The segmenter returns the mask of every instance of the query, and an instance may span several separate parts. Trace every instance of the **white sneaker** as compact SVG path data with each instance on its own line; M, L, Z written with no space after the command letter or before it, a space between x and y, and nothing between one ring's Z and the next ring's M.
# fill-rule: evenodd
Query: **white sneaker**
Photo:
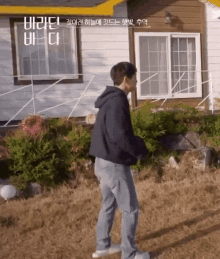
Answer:
M150 254L147 252L142 253L140 252L136 252L136 254L134 258L135 259L151 259Z
M110 248L107 249L102 251L98 251L98 250L94 253L92 255L93 258L98 258L104 256L105 256L116 253L121 252L121 245L119 244L112 244Z

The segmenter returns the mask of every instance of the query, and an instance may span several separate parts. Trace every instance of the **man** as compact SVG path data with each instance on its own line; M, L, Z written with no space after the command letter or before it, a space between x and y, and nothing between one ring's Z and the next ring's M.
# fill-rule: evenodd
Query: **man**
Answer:
M130 116L129 105L127 97L128 93L136 90L136 69L134 65L128 62L121 62L112 67L110 74L115 86L107 86L104 92L100 95L95 103L95 107L99 109L94 130L92 136L89 154L96 157L95 164L95 173L99 181L102 195L102 207L100 211L96 230L97 244L97 249L92 258L96 258L116 252L122 251L122 259L150 259L149 253L142 253L138 252L135 243L135 236L139 212L139 208L136 191L133 179L131 174L130 165L135 164L138 159L144 159L148 152L144 141L140 138L134 135ZM112 227L115 213L117 206L122 212L122 242L121 246L116 244L111 244L110 232Z

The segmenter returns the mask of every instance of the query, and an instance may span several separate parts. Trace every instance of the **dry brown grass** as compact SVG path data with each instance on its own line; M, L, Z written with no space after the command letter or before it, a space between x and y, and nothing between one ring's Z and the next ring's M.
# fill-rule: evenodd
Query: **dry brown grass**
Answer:
M149 169L141 171L135 180L140 208L140 212L136 240L138 248L145 251L150 251L155 258L166 259L219 259L220 251L220 222L220 170L211 170L207 172L201 172L182 168L178 171L167 168L161 182L157 181L156 173ZM65 184L57 189L29 199L12 200L8 202L1 201L0 206L0 259L15 259L24 258L30 259L47 258L56 259L60 258L85 259L90 258L96 246L96 225L101 203L101 194L98 184L93 179L81 180L82 184L75 190L71 184ZM118 209L112 231L112 242L121 242L121 213ZM105 258L120 259L120 253Z

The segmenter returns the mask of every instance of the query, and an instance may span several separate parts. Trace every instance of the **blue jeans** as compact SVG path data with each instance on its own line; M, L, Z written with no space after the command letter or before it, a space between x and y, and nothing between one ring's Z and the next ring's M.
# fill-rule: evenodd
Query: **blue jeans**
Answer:
M96 230L97 250L104 250L110 247L111 243L110 233L113 223L114 217L117 207L122 211L122 232L121 230L122 238L121 248L122 250L122 259L134 259L137 249L135 245L135 236L138 220L139 211L139 207L136 190L131 172L130 167L104 160L96 157L95 164L95 174L99 181L102 195L102 205L101 209L99 213L97 225Z

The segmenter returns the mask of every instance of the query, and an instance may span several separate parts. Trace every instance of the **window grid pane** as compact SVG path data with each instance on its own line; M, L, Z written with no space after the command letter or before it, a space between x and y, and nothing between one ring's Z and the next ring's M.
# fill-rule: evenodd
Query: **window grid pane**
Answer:
M196 75L195 70L196 60L195 43L195 39L193 38L171 38L171 64L172 76L171 74L172 82L172 89L178 80L185 71L184 75L178 84L173 90L173 93L180 91L180 93L192 93L197 91L196 87L189 89L193 80L194 84L192 85L196 85ZM175 71L179 71L179 75L175 72Z
M141 95L151 95L168 94L168 82L167 59L167 37L159 36L161 37L140 36L140 57L141 55L140 64L140 68L141 72L151 72L149 73L141 73L140 79L142 83L141 86ZM145 80L156 73L159 73L150 79Z
M73 28L67 28L62 26L55 31L59 33L60 40L59 44L50 45L48 38L50 33L43 30L36 30L24 31L24 24L17 24L18 65L20 69L20 75L49 75L72 74L75 72L75 68L77 64L73 64L78 61L76 61L74 56L73 48L75 48L75 43L71 36L72 34L70 30ZM35 33L35 45L24 45L24 33L28 31L28 38L30 31ZM51 41L53 44L56 40L55 35L51 35ZM43 36L47 34L47 39Z

